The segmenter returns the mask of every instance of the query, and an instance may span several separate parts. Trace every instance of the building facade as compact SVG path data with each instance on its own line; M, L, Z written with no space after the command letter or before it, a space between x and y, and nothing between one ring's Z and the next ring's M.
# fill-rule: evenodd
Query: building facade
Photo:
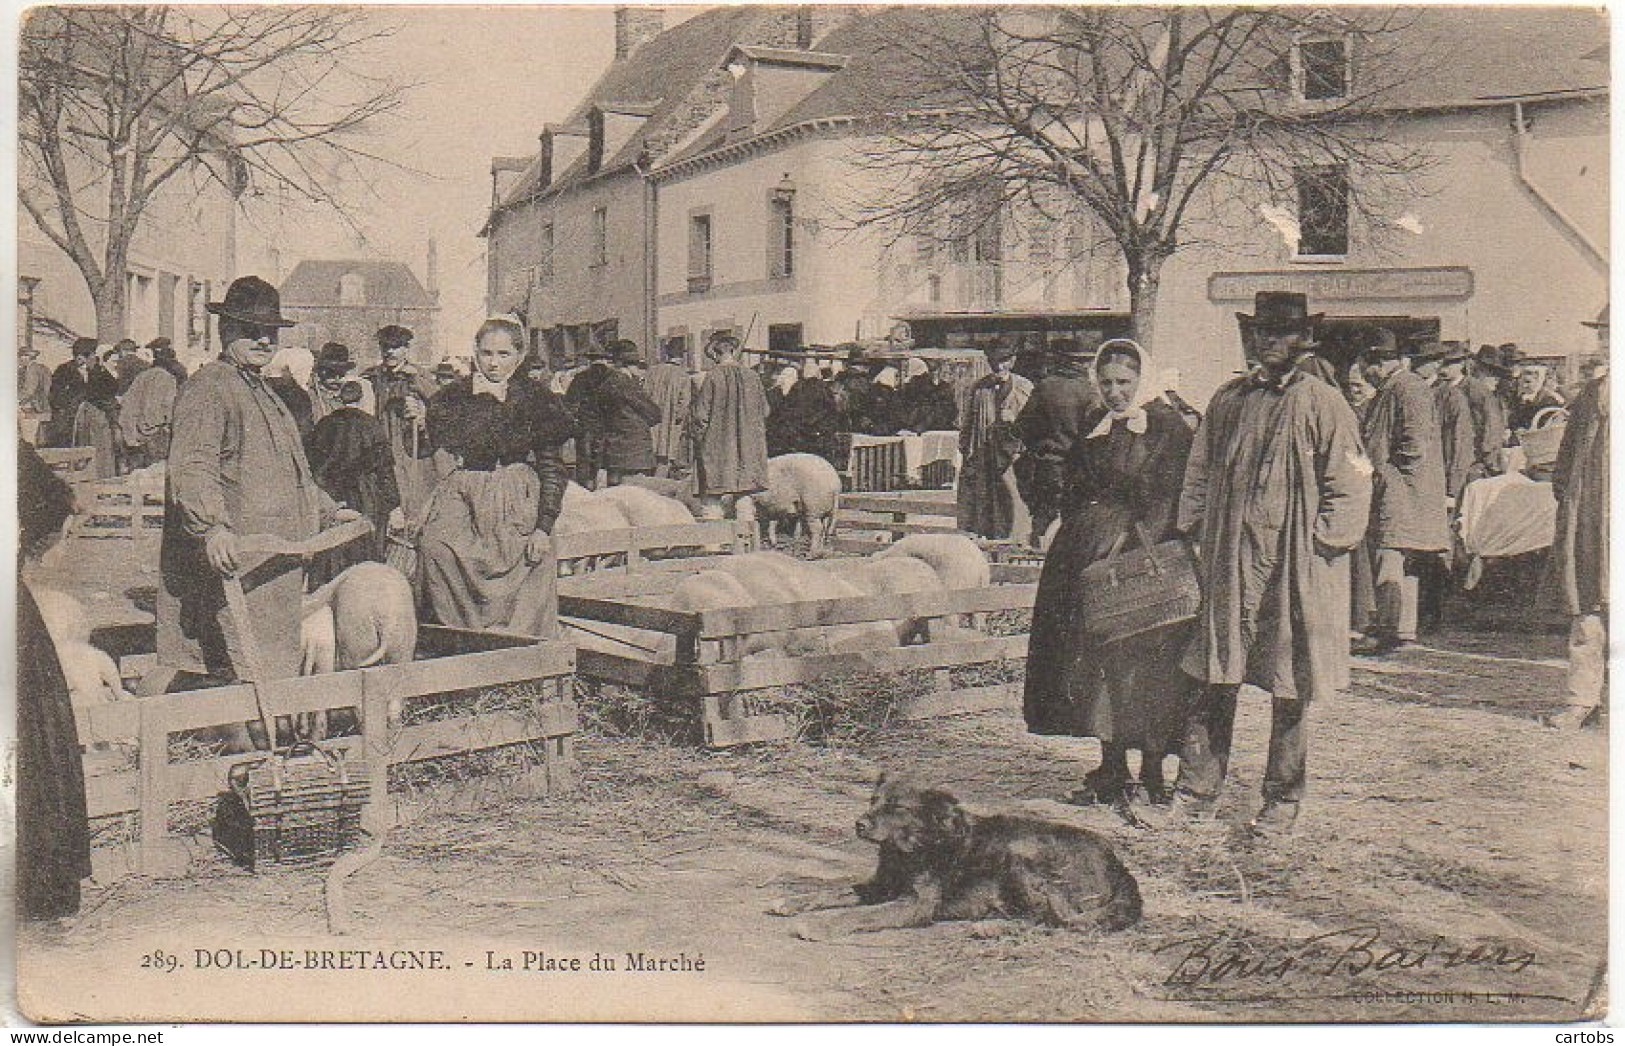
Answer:
M380 354L375 332L390 324L406 327L414 333L409 357L419 364L433 364L441 355L437 326L439 308L431 242L426 288L407 264L397 261L355 260L304 260L295 265L280 287L282 311L298 324L282 334L282 344L303 346L315 354L325 342L336 341L347 346L361 368L378 361Z
M211 331L205 303L222 295L236 271L236 198L214 179L182 173L160 187L147 207L129 255L124 335L143 344L159 336L170 338L182 359L195 366L219 350ZM97 335L96 308L82 274L72 260L43 234L26 214L20 214L18 225L19 332L49 366L67 359L74 338ZM106 204L105 196L87 176L90 187L81 194L87 205ZM46 190L20 163L19 178L23 191Z

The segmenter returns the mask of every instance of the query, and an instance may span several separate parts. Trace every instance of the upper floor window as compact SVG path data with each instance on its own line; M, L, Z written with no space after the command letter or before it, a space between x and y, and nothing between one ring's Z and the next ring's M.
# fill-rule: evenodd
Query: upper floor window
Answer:
M1347 255L1349 248L1349 228L1350 194L1347 168L1338 165L1302 167L1296 173L1299 233L1298 256L1339 257Z
M542 226L540 250L537 269L537 276L538 282L550 282L554 277L555 226L551 223Z
M713 237L712 216L707 213L691 215L689 221L688 283L690 292L702 291L710 288L712 277Z
M795 250L794 205L792 199L784 198L770 199L769 220L769 276L787 279L794 274Z
M1349 93L1350 68L1348 43L1345 37L1299 40L1294 49L1294 79L1298 97L1307 101L1325 101L1346 98Z
M359 273L350 272L342 275L339 281L339 304L350 306L366 305L365 277Z
M594 209L591 216L590 265L594 267L601 267L607 265L607 208L600 207Z

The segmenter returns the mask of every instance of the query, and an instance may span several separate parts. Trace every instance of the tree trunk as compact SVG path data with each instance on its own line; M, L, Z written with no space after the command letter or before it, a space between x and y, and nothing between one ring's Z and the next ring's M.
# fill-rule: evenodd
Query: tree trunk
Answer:
M1160 255L1150 254L1144 258L1128 260L1128 285L1131 307L1131 335L1142 347L1155 354L1155 311L1160 289L1160 270L1165 259Z
M110 345L127 336L127 275L125 271L110 272L106 274L99 288L94 289L92 294L96 311L96 337L99 342Z

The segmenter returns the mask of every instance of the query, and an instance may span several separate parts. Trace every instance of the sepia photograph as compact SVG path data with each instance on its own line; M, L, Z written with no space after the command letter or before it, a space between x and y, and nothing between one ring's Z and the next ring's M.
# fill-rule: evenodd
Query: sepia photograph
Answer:
M441 1023L1597 1024L1608 1020L1610 10L1570 5L393 5L15 4L16 623L6 858L16 915L12 1024Z

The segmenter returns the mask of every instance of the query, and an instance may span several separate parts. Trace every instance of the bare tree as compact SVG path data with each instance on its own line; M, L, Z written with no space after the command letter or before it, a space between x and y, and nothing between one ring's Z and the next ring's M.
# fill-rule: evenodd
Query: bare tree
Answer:
M199 192L212 180L239 198L246 192L340 205L337 173L380 160L367 147L367 130L399 106L406 86L365 75L369 50L392 34L392 28L356 8L288 6L196 7L170 6L34 8L23 27L20 45L20 202L42 233L71 258L83 276L96 308L98 337L107 340L124 333L129 253L150 206L161 191L182 192L189 178Z
M1164 262L1196 241L1187 232L1198 225L1211 233L1226 209L1215 201L1248 201L1254 216L1304 192L1327 207L1344 206L1380 226L1388 211L1382 201L1413 191L1430 158L1392 135L1388 99L1424 59L1407 52L1402 17L1391 9L1309 13L1307 8L1123 7L1039 7L899 9L878 34L872 92L862 102L875 131L858 162L889 183L847 212L857 226L887 227L898 234L965 240L1021 204L1053 219L1056 208L1080 210L1118 251L1125 266L1135 334L1150 337Z

